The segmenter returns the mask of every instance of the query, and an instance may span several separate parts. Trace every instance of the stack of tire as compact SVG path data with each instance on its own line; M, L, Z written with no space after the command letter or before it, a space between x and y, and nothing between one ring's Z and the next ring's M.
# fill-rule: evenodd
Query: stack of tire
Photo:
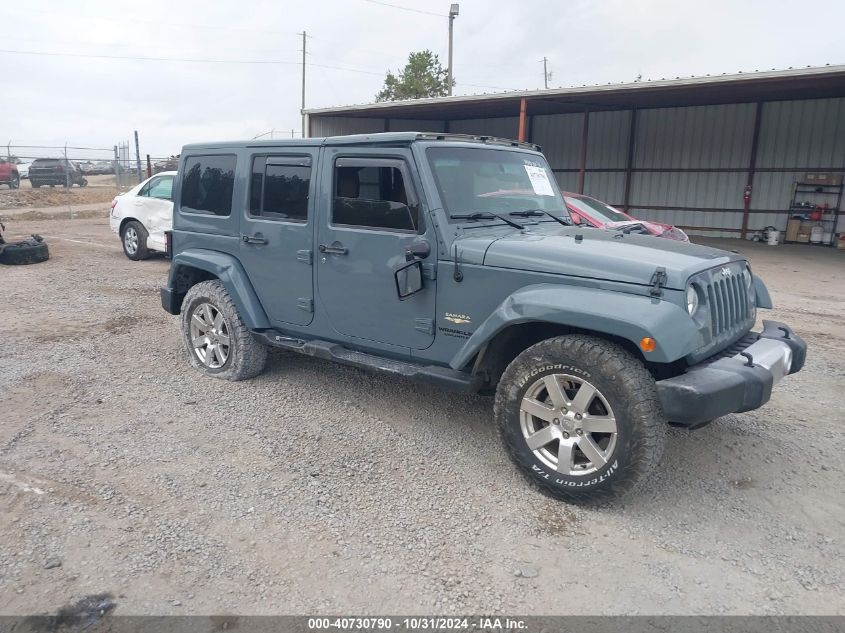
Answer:
M39 263L49 259L49 252L48 247L41 236L33 234L30 238L12 243L7 243L0 232L0 264L11 265L23 265ZM0 224L0 228L5 229L4 225Z

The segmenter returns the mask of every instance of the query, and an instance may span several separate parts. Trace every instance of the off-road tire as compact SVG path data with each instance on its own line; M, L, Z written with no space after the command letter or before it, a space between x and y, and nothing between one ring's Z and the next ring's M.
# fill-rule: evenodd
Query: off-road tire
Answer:
M36 189L40 188L41 187L41 183L37 183L30 180L31 188Z
M132 220L126 223L122 228L120 233L121 241L124 253L129 260L138 261L145 259L149 256L149 251L147 247L147 242L149 235L144 226L140 222ZM134 230L137 237L137 246L135 252L130 252L127 242L127 233L130 229Z
M586 335L569 335L544 340L525 350L510 363L499 382L495 399L494 414L499 435L509 455L530 481L554 497L568 501L585 502L599 501L620 495L645 478L657 465L663 452L668 425L659 402L654 379L639 360L620 346L600 338ZM558 473L540 460L528 446L521 427L520 408L525 392L541 378L551 374L566 374L587 380L598 389L611 406L617 425L616 445L605 466L590 474L576 475Z
M9 182L9 189L18 189L20 186L20 178L21 177L17 176Z
M0 245L0 264L11 265L25 265L39 263L49 259L49 251L46 243L41 242L35 245L25 244L8 244Z
M261 373L265 367L268 351L266 345L257 340L244 323L224 284L219 280L211 280L198 283L190 288L182 303L181 318L182 337L185 350L193 367L210 376L231 381L239 381L254 377ZM204 365L196 355L191 338L190 320L195 308L202 303L209 303L222 313L227 323L230 341L229 356L220 368L212 369Z

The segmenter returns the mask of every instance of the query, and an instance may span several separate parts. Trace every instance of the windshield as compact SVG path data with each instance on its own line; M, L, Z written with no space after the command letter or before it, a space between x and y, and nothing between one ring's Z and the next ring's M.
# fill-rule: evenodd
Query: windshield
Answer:
M596 199L585 197L577 197L565 196L566 203L578 211L582 211L587 215L603 223L616 222L631 221L631 218L610 206Z
M426 152L444 208L450 216L477 213L493 213L504 214L537 210L548 211L559 217L569 217L550 168L542 156L515 151L484 148L430 147Z

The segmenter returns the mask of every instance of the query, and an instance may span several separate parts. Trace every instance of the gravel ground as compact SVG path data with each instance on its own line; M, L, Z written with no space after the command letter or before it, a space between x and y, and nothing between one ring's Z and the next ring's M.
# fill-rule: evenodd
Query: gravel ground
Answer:
M492 399L451 394L393 377L376 376L311 358L274 351L266 373L251 381L230 385L191 371L180 347L177 319L161 311L158 295L169 265L162 259L128 262L104 219L10 222L9 233L37 232L48 237L53 258L43 265L0 268L4 296L0 312L0 614L23 614L53 610L86 596L107 592L115 596L118 614L298 613L747 614L843 614L843 437L845 252L803 246L767 247L730 241L720 243L746 252L779 306L770 315L790 323L811 345L806 370L785 380L762 411L724 417L698 432L671 431L661 472L632 495L602 507L584 508L550 500L528 486L503 453L491 422Z

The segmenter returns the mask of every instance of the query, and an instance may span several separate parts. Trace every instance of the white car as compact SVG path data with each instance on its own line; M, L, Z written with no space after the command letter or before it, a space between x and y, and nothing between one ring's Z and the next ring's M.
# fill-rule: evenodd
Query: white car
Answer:
M120 236L124 252L129 259L137 261L146 258L151 251L166 252L166 239L165 232L171 230L173 212L172 191L176 171L158 173L127 192L116 196L112 202L110 217L110 225L113 232Z
M25 163L19 163L17 166L20 179L28 179L29 168L32 162L27 162Z

